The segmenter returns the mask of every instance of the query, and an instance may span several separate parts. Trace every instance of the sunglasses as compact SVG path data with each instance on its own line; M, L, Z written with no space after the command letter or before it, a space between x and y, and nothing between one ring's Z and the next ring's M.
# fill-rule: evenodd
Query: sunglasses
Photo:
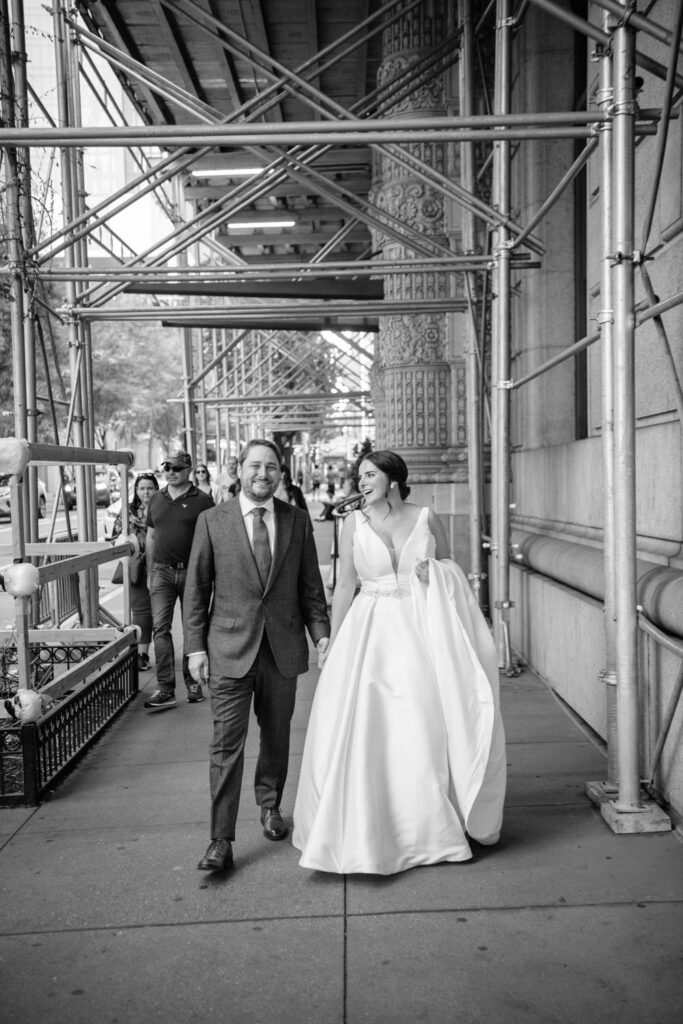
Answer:
M207 470L199 469L196 470L197 475L207 475Z
M162 470L165 472L180 472L187 469L191 468L184 465L178 465L167 462L163 462L162 465Z

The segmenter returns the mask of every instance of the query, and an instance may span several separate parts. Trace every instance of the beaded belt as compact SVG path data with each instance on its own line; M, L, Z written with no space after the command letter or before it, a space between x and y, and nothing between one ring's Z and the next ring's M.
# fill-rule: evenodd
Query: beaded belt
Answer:
M371 597L391 597L396 598L409 596L411 592L409 588L403 587L381 588L363 584L361 587L361 593Z
M181 570L187 567L187 562L178 562L174 563L170 562L155 560L154 562L154 566L164 567L169 568L175 570Z

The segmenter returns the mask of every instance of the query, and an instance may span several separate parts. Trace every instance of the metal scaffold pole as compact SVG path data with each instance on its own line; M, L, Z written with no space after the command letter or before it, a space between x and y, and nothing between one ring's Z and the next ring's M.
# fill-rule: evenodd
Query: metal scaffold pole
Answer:
M612 211L611 196L613 172L612 161L612 142L613 138L611 122L606 122L601 128L601 214L602 232L601 309L598 317L602 344L602 429L603 481L604 616L605 660L602 676L605 687L607 739L607 789L615 789L618 777L616 749L618 736L616 717L616 629L614 557L614 433L613 378L614 368L612 286L610 260L612 249ZM613 103L612 64L609 52L603 48L600 57L600 104L607 106Z
M11 326L15 432L16 436L25 437L27 430L27 405L24 327L25 310L24 305L23 255L21 216L19 154L6 149L4 154L6 170L5 187L9 260L12 270L10 278L10 322ZM10 125L16 122L15 94L12 67L12 44L10 32L10 17L7 0L2 0L0 7L0 78L1 112L3 124ZM30 687L30 661L28 640L30 620L30 600L25 597L15 597L17 657L19 677L22 686ZM18 500L12 505L19 509L13 537L13 556L15 561L24 562L29 528L28 508L23 500L25 489L12 483L12 489Z
M478 343L476 317L476 296L477 278L474 273L466 273L465 280L469 304L469 321L467 325L466 358L467 388L467 438L468 454L470 579L473 591L480 607L485 603L482 583L484 579L482 539L483 525L483 453L482 446L481 355ZM472 21L472 0L459 0L459 19L462 31L459 67L460 75L460 115L469 117L473 111L473 75L474 43ZM471 193L475 192L474 143L466 142L461 145L461 178L464 188ZM462 208L462 224L463 252L472 253L475 248L475 218L471 209Z
M85 427L87 393L84 388L87 378L84 365L86 355L83 344L82 332L74 317L68 319L69 351L73 417L71 425L74 444L78 447L87 447ZM69 76L71 72L64 7L58 2L53 9L55 60L57 78L56 85L59 125L66 126L72 122L72 96ZM61 148L61 171L63 213L64 221L71 222L78 211L78 177L75 151ZM87 473L84 465L77 464L75 468L76 488L79 498L76 508L79 540L91 539L88 496L91 473ZM97 592L93 593L93 574L86 571L79 573L83 619L84 626L97 625ZM65 250L65 263L67 267L81 265L75 245L71 244ZM75 283L67 280L67 303L74 306L76 298Z
M509 674L515 673L511 650L509 629L510 595L510 401L512 383L510 377L510 343L511 321L510 296L510 231L504 223L497 226L494 232L494 292L492 318L492 555L494 570L494 603L492 616L500 666ZM498 0L496 18L495 111L500 114L508 114L511 92L511 46L512 20L510 16L510 0ZM505 222L510 213L511 175L511 143L501 130L501 141L495 142L493 160L494 204Z
M642 832L671 827L668 819L656 804L645 799L641 789L639 768L638 643L636 513L635 353L634 224L635 198L635 32L625 19L617 25L613 34L613 101L612 264L614 387L614 567L616 630L615 659L617 686L616 722L618 735L617 752L618 795L615 800L606 799L601 804L601 814L615 832Z
M612 281L611 263L613 250L612 237L612 123L606 121L600 128L600 141L599 145L602 248L602 258L600 282L599 338L601 343L602 394L603 548L604 588L603 610L604 662L598 676L604 687L607 755L605 779L586 782L585 789L588 796L597 805L616 794L618 781L617 752L618 732L616 714L616 631L614 539L614 375ZM596 99L599 106L609 110L613 102L611 49L603 44L596 44L596 55L599 62L599 89Z
M35 349L35 316L29 283L25 273L25 256L33 241L33 224L31 200L31 157L30 148L17 150L16 159L18 212L22 258L22 291L24 362L26 410L26 436L30 443L37 440L36 358ZM27 60L23 0L12 0L12 26L11 31L15 121L27 128L29 123L26 64ZM26 473L28 487L24 493L29 498L24 507L26 535L31 543L38 540L38 502L37 469L28 466ZM34 613L38 610L37 596L34 600Z

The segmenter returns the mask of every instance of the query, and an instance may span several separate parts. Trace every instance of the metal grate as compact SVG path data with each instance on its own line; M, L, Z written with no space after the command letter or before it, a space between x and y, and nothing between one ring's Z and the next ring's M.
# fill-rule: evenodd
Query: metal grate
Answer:
M58 784L83 754L138 692L137 650L133 647L81 688L64 698L37 723L0 728L0 806L36 805L47 792Z
M60 672L66 670L81 662L105 645L106 641L94 642L71 644L29 644L31 683L33 689L40 690L55 679ZM14 639L0 645L0 699L11 698L18 688L17 664L18 660L16 643Z

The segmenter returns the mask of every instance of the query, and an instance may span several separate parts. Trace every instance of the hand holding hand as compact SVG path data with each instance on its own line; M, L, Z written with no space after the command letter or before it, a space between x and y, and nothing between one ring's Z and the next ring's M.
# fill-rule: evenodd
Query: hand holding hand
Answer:
M322 638L317 642L316 647L318 654L318 668L322 669L326 659L329 647L329 638Z
M203 652L188 655L188 669L195 682L200 683L204 682L208 679L209 673L209 662L207 654Z

